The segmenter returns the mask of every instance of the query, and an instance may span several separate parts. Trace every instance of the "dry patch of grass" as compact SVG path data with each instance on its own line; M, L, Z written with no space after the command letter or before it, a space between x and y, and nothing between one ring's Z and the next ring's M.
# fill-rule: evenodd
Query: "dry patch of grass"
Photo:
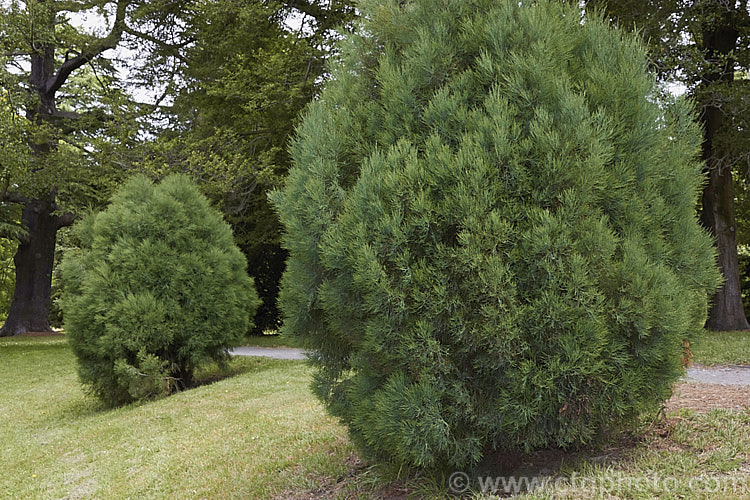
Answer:
M683 409L691 410L697 413L705 413L717 409L742 410L750 406L750 387L712 384L680 383L675 386L673 397L666 404L666 411L671 412L677 412Z

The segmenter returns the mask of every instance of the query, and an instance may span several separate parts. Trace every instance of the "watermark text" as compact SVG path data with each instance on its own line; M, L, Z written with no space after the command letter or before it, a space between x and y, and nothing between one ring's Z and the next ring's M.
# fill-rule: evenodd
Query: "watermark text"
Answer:
M716 476L682 477L664 476L657 474L634 476L616 474L600 477L582 476L576 473L566 476L483 476L473 477L463 472L454 472L449 479L448 487L452 493L461 494L471 491L494 494L514 494L539 490L552 492L587 491L602 495L613 495L626 492L679 494L684 493L701 493L722 496L739 496L750 495L750 477Z

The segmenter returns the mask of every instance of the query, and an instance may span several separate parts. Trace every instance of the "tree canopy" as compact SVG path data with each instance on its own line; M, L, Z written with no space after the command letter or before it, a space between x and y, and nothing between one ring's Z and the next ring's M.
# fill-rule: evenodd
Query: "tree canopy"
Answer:
M192 42L180 49L179 87L173 94L174 104L163 110L165 120L157 125L155 134L159 138L151 144L143 165L157 175L172 171L186 172L200 180L204 191L221 209L232 226L238 243L248 258L250 273L254 276L264 302L256 317L257 330L274 329L279 325L276 304L277 289L287 253L279 247L279 223L267 201L267 192L280 185L289 168L288 142L302 109L318 92L336 33L333 28L345 25L355 14L350 2L262 2L244 0L231 2L197 2L182 15Z

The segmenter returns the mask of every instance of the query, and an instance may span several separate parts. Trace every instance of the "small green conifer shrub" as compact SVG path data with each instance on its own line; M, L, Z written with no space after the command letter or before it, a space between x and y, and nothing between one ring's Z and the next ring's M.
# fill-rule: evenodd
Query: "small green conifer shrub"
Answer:
M61 265L64 287L61 302L64 315L64 327L78 360L80 380L107 404L114 405L159 396L191 385L196 366L206 362L223 362L228 358L227 349L237 344L247 333L259 301L251 279L246 272L246 260L234 242L230 227L187 176L172 175L156 185L144 176L136 176L121 186L104 211L86 217L76 224L74 231L80 242L80 249L67 252Z
M427 469L474 466L487 452L577 446L611 434L661 405L682 373L683 344L702 332L708 298L720 282L711 240L696 222L695 205L701 181L700 134L689 105L664 94L647 74L647 61L642 43L563 2L504 0L363 0L361 25L342 41L341 54L320 97L308 108L291 148L294 164L284 188L271 196L285 228L284 245L291 254L280 291L285 333L298 337L313 354L316 394L348 427L358 446L378 458Z

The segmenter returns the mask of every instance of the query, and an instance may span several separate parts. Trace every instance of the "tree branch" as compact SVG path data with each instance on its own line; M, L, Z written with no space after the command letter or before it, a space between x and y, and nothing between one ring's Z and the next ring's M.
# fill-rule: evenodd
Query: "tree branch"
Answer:
M4 191L0 196L0 201L5 202L14 203L25 204L31 200L27 197L15 192L9 191Z
M13 51L0 53L1 57L11 58L23 56L28 56L32 54L32 52L27 50L26 51L22 50L17 50Z
M350 2L337 4L335 1L321 2L317 0L282 0L282 5L289 9L294 9L306 16L309 16L315 19L319 26L325 25L330 29L346 19L339 16L353 13L354 9ZM333 19L333 24L330 23Z
M73 213L67 212L62 214L57 217L57 229L64 227L70 226L74 223L76 219L76 215Z
M325 13L323 8L316 4L316 3L305 0L288 0L283 3L288 7L295 9L304 14L312 17L318 19Z
M56 91L60 89L72 72L84 65L105 51L116 47L122 36L125 26L125 17L127 8L131 0L118 0L117 3L116 15L112 29L107 36L96 41L78 55L65 61L60 67L56 74L48 79L45 83L42 93L48 96L52 96Z
M185 63L185 58L180 54L180 50L196 40L193 38L189 38L177 44L170 44L156 38L145 33L140 32L125 25L124 32L132 36L146 41L163 48L168 49L172 56Z

